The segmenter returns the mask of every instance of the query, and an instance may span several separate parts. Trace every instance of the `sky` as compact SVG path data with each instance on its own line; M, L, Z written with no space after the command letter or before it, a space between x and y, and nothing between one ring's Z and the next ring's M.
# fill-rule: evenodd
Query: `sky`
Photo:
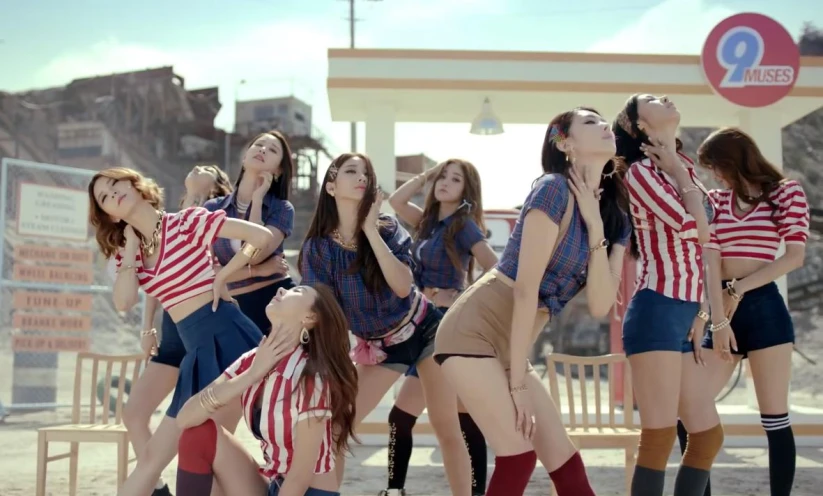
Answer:
M347 0L148 0L126 3L103 0L0 0L0 90L16 91L65 85L75 78L173 65L189 89L219 85L222 109L214 124L227 129L233 125L233 101L293 95L313 105L313 124L324 135L333 154L349 149L349 124L331 122L325 88L328 48L349 47ZM738 12L758 12L777 19L796 37L806 21L823 28L823 13L818 0L786 0L779 2L760 0L581 0L565 3L542 0L356 0L356 45L360 48L397 48L688 54L699 54L706 36L719 21ZM481 172L485 208L510 208L522 202L539 170L539 156L545 127L504 123L505 135L481 137L468 134L469 124L398 123L396 133L397 155L424 153L436 160L457 156L472 161ZM359 148L363 149L364 128L360 125Z

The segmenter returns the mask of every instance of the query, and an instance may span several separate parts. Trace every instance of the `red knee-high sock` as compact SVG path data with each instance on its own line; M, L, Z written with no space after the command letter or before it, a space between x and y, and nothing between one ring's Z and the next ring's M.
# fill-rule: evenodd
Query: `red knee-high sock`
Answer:
M559 468L549 474L555 487L556 492L558 496L596 496L590 485L582 459L578 451Z
M179 439L178 454L178 464L176 490L177 496L197 496L210 494L213 483L213 464L215 459L217 447L217 427L213 420L208 420L201 425L184 430Z
M534 469L537 458L535 451L529 451L520 454L509 456L495 456L495 468L488 485L486 496L522 496L524 493Z

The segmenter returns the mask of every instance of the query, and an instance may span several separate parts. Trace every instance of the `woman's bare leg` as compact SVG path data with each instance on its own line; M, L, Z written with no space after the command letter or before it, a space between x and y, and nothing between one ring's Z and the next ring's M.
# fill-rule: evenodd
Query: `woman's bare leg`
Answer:
M149 362L144 371L133 386L126 404L123 409L123 422L127 429L131 443L138 458L151 437L150 425L150 419L160 404L174 388L179 374L179 369L168 365L153 362Z
M631 496L662 496L663 492L666 465L676 437L676 428L680 391L682 354L678 352L664 351L652 351L630 355L629 360L632 373L633 388L639 411L641 424L641 436L638 452L638 457L632 482Z
M425 400L421 380L417 377L408 374L403 380L403 384L393 407L388 416L389 432L387 468L388 474L387 489L404 489L411 455L413 448L413 429L418 419L425 407Z
M791 373L791 360L793 349L791 342L763 349L749 352L748 357L752 371L756 394L761 414L761 421L767 436L769 448L769 466L771 495L776 496L789 496L793 484L796 465L796 450L794 437L790 422L788 398Z
M166 416L161 422L154 434L146 445L143 451L143 456L139 458L135 469L129 476L118 492L118 496L145 496L151 492L160 475L177 453L179 439L181 432L174 418ZM242 413L241 406L239 400L220 409L213 417L216 423L233 433Z
M386 367L375 365L357 365L358 381L358 392L356 402L355 433L356 429L369 413L371 413L394 383L401 373ZM336 457L335 464L335 470L337 477L338 485L342 485L345 468L345 456L341 454Z

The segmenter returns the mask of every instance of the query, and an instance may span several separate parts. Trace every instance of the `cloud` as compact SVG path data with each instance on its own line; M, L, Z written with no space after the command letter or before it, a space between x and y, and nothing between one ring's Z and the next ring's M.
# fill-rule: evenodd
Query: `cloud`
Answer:
M723 6L711 5L705 0L667 0L647 11L613 35L600 40L589 47L586 52L625 53L700 54L705 40L712 28L725 18L737 12Z

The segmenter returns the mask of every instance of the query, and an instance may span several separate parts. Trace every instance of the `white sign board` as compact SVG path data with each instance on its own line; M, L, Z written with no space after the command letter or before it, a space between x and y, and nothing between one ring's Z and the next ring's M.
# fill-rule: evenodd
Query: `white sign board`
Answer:
M87 191L61 187L47 186L30 183L20 183L18 218L17 230L20 235L79 241L86 241L88 237L89 202Z

